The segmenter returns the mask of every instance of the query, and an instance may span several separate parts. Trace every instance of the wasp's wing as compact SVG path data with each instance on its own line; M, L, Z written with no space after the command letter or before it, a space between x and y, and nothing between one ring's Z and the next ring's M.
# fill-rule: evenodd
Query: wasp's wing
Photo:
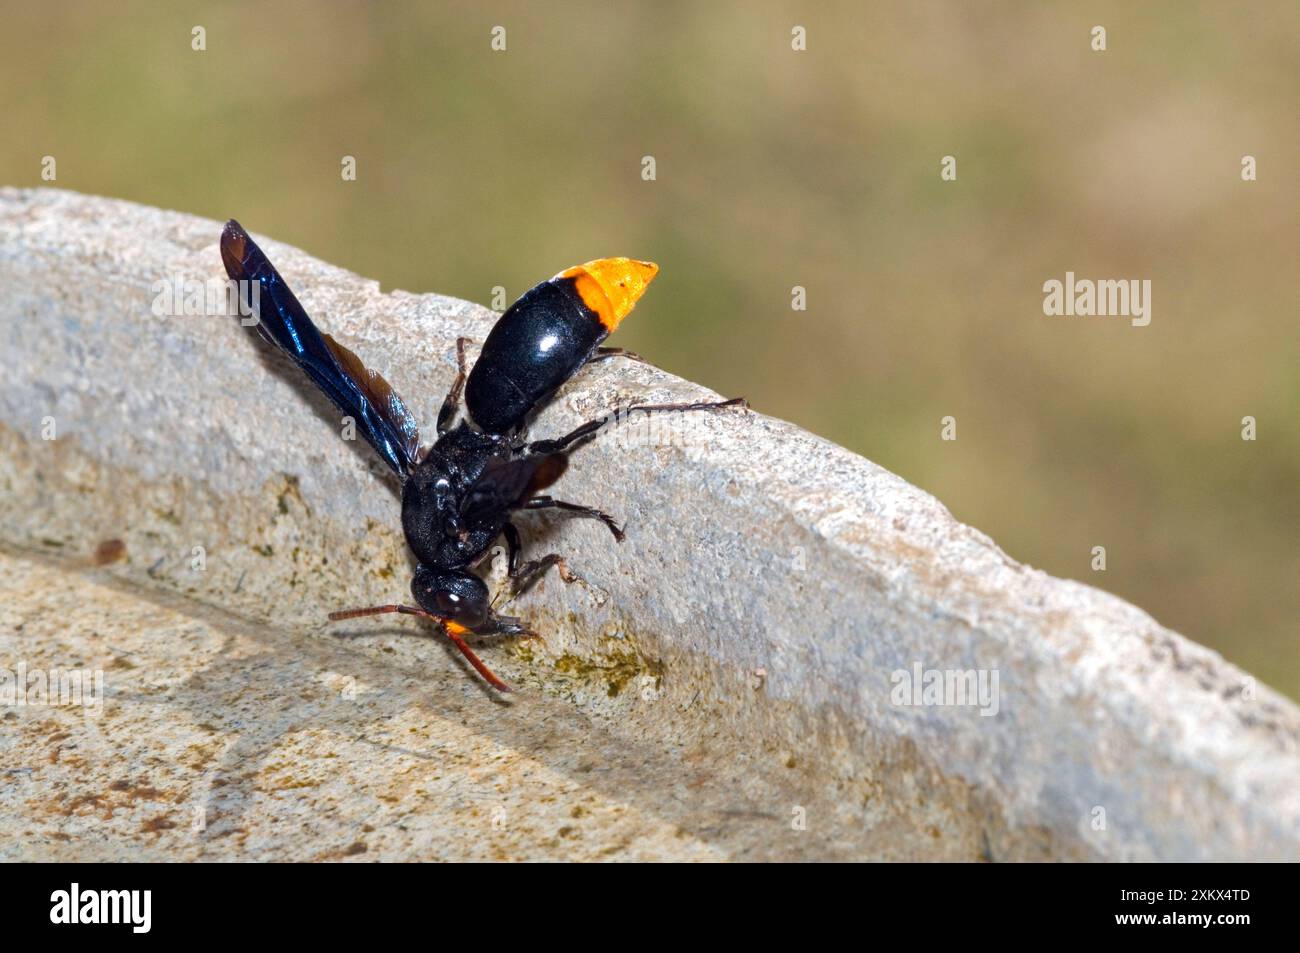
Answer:
M260 334L290 355L342 412L352 417L365 438L398 475L404 478L419 457L419 436L417 424L399 396L380 375L367 369L355 354L316 327L282 278L264 254L237 222L232 220L225 226L220 243L223 261L231 280L257 284L257 299L250 302L244 289L245 303L255 308Z
M522 456L508 459L492 458L465 494L460 513L468 520L485 513L515 508L538 491L555 482L567 466L566 454L560 453Z

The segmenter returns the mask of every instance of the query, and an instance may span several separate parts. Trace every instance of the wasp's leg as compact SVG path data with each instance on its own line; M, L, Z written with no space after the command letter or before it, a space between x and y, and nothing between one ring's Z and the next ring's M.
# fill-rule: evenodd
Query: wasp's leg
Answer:
M556 500L547 495L530 498L524 503L522 508L532 510L552 508L559 509L582 517L600 520L607 526L618 542L622 542L625 538L622 530L612 516L592 507Z
M512 688L493 673L479 658L463 638L470 630L453 621L412 606L391 604L379 606L333 612L328 617L331 622L379 614L398 613L428 618L436 622L447 637L466 659L493 688L505 693L513 692Z
M512 594L517 595L532 585L551 567L555 566L563 581L570 584L579 578L568 566L563 557L555 553L524 563L519 563L519 555L522 549L519 533L513 523L507 522L503 528L507 543L508 554L508 575L511 581Z
M548 569L554 566L564 582L571 583L579 578L568 566L563 557L557 553L551 553L540 558L523 563L511 577L513 594L517 595L525 591L543 576Z
M536 441L529 444L527 449L534 453L551 453L562 452L576 443L589 439L610 422L611 414L585 423L558 439ZM716 402L679 403L667 404L644 404L632 405L620 412L624 418L638 412L643 412L647 414L676 411L681 412L715 410L736 406L749 407L744 397Z
M456 344L457 354L458 372L438 414L437 423L437 431L440 435L446 433L460 403L467 375L466 369L465 346L467 338L459 337Z
M648 414L655 412L678 411L696 411L713 410L736 406L748 408L747 398L739 397L722 401L714 402L675 403L653 405L649 404L631 405L624 411L624 415L630 415L635 412L644 412Z
M532 630L520 619L493 613L483 624L474 628L477 633L488 635L504 635L545 641L540 634ZM518 595L518 591L514 586L515 577L521 571L519 562L522 545L518 529L513 523L507 521L502 530L507 545L507 564L508 578L512 581L509 590L511 596Z
M511 581L511 590L513 595L517 595L533 584L550 566L556 566L561 578L567 583L574 582L579 578L568 566L563 557L555 553L521 564L519 558L522 548L519 532L513 523L507 522L502 530L506 538L508 553L508 576Z
M586 362L590 364L616 357L623 357L629 360L655 367L649 360L634 352L620 347L602 347L597 348L596 353Z
M507 545L508 573L513 575L517 567L519 557L522 547L521 539L517 527L512 523L508 521L504 524L503 531Z

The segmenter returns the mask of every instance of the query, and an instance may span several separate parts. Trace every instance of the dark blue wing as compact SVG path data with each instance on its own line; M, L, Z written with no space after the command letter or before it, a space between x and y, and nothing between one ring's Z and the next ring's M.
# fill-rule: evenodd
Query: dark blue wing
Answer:
M316 327L283 279L255 243L235 220L231 220L223 231L220 244L223 261L231 280L258 283L257 326L261 335L289 354L343 413L352 417L361 433L385 461L403 480L419 457L419 436L417 424L399 396L381 376L365 367L355 354Z

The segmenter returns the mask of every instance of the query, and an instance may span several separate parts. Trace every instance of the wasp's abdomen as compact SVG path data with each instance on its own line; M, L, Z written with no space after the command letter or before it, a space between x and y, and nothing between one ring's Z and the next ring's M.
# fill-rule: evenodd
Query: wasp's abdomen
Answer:
M583 301L572 278L556 278L535 287L520 298L501 317L491 331L467 381L465 401L473 421L485 432L503 434L517 427L539 402L560 386L584 364L609 333L598 314Z
M515 429L540 402L565 382L591 357L599 345L631 311L659 269L655 264L628 258L607 258L578 265L529 290L505 312L491 331L468 380L465 399L472 419L487 433L503 434Z

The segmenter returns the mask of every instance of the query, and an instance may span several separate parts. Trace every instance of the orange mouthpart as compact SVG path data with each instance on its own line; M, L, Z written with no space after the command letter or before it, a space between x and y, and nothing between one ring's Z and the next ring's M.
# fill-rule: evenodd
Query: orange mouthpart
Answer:
M659 270L655 263L622 257L615 257L591 261L562 271L557 277L574 279L574 286L585 304L599 319L608 332L612 333L631 311Z

